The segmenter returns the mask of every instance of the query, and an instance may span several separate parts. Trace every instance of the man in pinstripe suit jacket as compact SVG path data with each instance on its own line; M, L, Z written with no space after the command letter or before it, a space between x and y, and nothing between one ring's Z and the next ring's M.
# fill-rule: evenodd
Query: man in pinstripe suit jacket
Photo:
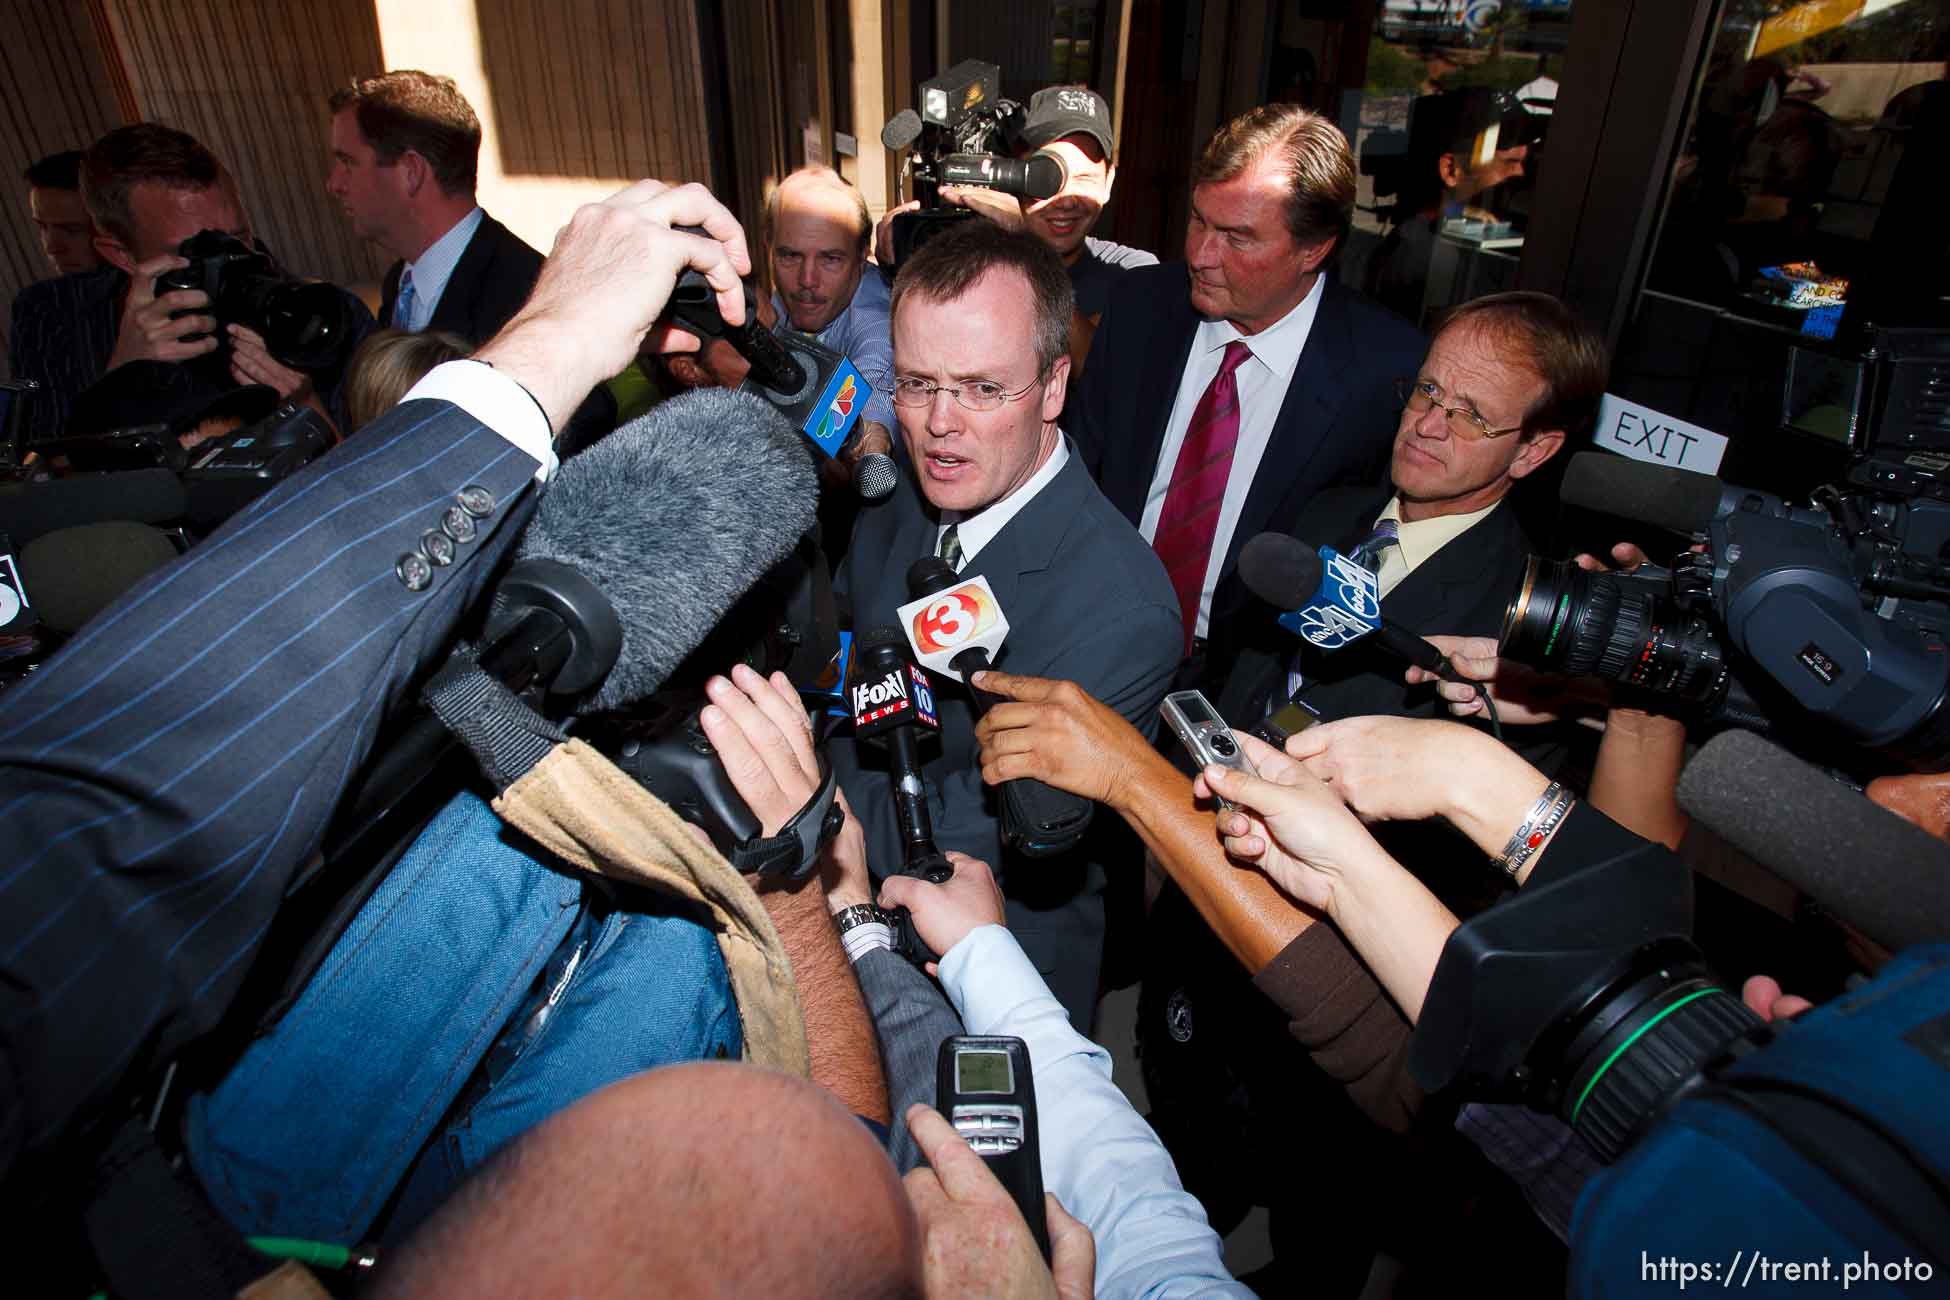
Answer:
M243 978L290 878L315 850L341 791L368 751L384 714L444 649L452 629L515 539L555 461L550 437L597 381L628 364L686 264L706 273L729 320L743 316L738 276L751 268L742 230L703 189L643 182L574 215L525 310L471 360L441 367L362 435L277 487L183 559L154 574L100 616L30 680L0 699L0 1102L0 1175L24 1149L46 1147L86 1123L116 1091L214 1025ZM443 532L458 544L450 565L434 565L422 539ZM713 237L674 233L671 225L703 225Z

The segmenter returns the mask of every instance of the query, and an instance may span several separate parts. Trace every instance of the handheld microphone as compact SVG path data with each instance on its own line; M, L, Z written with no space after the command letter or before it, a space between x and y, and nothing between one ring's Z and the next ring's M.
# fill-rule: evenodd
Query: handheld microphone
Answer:
M952 869L935 845L919 753L919 732L940 733L931 687L924 672L908 659L900 631L884 627L867 630L856 639L848 694L856 738L877 740L888 750L890 777L904 860L901 873L932 879L937 871L952 875Z
M47 481L0 485L0 514L14 543L24 546L42 534L77 525L115 520L164 525L185 518L190 504L182 479L169 468L157 467L100 474L88 474Z
M978 575L964 581L946 561L934 555L916 560L907 573L908 590L917 598L897 610L901 628L921 665L967 683L970 674L990 668L1010 628L985 577ZM1017 778L1000 786L1002 839L1010 847L1032 858L1052 856L1075 847L1096 811L1094 802L1027 778ZM974 712L978 721L1000 697L969 685Z
M677 322L697 333L727 340L752 367L738 391L754 394L768 401L829 459L841 459L860 431L860 418L871 387L851 361L808 335L784 328L775 336L759 323L753 291L745 285L747 322L740 326L727 326L717 306L714 292L700 273L689 269L680 278L670 302L670 313ZM856 492L865 500L878 501L890 493L898 480L898 468L890 456L876 452L857 457L850 472Z
M876 738L887 747L896 818L904 860L897 873L939 884L953 878L953 866L935 846L918 748L917 729L939 732L932 693L924 672L908 660L900 631L884 627L864 631L856 638L848 693L856 738ZM917 964L939 960L915 929L909 908L894 908L897 950Z
M0 635L11 636L25 633L39 622L26 582L21 574L13 543L4 532L0 532Z
M1731 729L1708 742L1685 768L1678 786L1678 802L1691 816L1865 935L1894 951L1950 936L1950 846L1775 746L1747 732Z
M178 558L179 552L167 535L149 524L124 521L106 521L47 532L21 549L12 576L22 594L34 602L28 620L13 628L0 609L0 628L16 632L33 621L32 613L56 633L72 634L144 577ZM0 556L0 563L9 563L12 557Z
M1242 547L1238 571L1246 586L1258 597L1284 611L1278 622L1311 644L1330 652L1369 635L1396 657L1452 681L1465 682L1437 647L1382 615L1377 575L1326 546L1316 550L1296 538L1268 531L1252 538Z

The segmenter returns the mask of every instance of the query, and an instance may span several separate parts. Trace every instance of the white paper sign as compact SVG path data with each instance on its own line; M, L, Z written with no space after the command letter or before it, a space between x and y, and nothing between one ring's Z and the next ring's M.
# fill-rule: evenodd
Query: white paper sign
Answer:
M1723 435L1607 393L1602 400L1593 442L1600 448L1651 463L1712 475L1718 471L1729 440Z

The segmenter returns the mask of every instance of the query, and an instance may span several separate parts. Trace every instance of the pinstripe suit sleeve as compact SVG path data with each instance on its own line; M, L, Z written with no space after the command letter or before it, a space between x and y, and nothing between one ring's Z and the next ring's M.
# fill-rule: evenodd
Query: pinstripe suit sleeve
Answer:
M124 596L27 681L0 701L0 1172L26 1146L41 1146L60 1136L134 1073L152 1067L217 1022L244 976L291 876L316 848L340 793L367 753L383 716L439 652L533 509L536 461L460 408L419 399L400 406L239 514L213 537ZM462 536L470 531L451 510L463 488L480 513L454 561L415 593L395 571L400 559L447 519Z

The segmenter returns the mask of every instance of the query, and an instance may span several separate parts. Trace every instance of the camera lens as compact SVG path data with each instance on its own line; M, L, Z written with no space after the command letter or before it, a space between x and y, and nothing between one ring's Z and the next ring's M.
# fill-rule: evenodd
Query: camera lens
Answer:
M1531 559L1517 593L1506 608L1500 640L1500 653L1535 668L1576 676L1594 676L1696 701L1710 702L1723 693L1727 679L1725 653L1706 621L1653 589L1648 580L1582 570L1573 563Z
M283 364L305 371L331 370L342 360L350 333L349 312L341 293L331 285L286 280L265 282L257 301L261 304L254 325L264 337L267 349Z
M1561 1019L1553 1033L1540 1040L1529 1058L1546 1095L1556 1098L1555 1112L1587 1141L1602 1161L1615 1160L1649 1116L1661 1109L1670 1094L1761 1021L1710 974L1698 950L1689 941L1674 937L1645 946L1620 974L1579 1009Z

